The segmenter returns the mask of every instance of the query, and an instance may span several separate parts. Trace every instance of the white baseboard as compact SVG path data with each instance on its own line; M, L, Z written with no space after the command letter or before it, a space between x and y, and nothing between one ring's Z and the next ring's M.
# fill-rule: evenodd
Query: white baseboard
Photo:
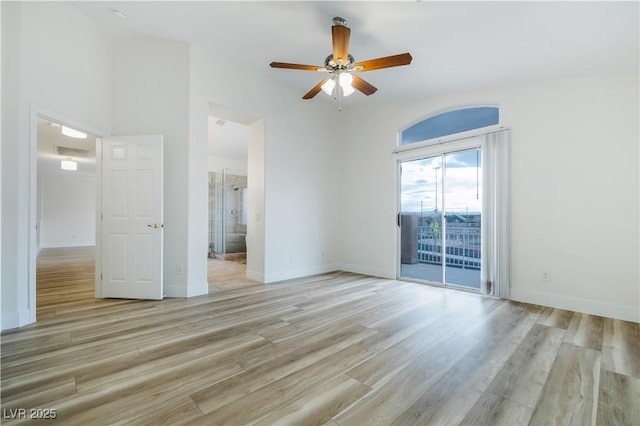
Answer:
M164 285L163 287L164 297L185 298L194 297L208 294L208 284L209 283L205 282L198 285L193 284L187 285Z
M290 269L283 271L272 273L264 274L264 280L260 282L270 283L305 277L326 273L338 270L340 269L340 265L334 264L328 264L324 265L318 265L296 269Z
M346 272L350 272L355 273L377 277L389 279L396 279L394 272L386 269L381 268L377 268L369 266L350 264L342 264L338 269Z
M253 271L247 269L246 272L246 277L253 280L263 283L265 282L264 278L264 274L259 272Z
M640 323L640 309L638 306L620 305L607 303L595 300L576 298L567 296L523 290L515 288L510 288L510 299L512 300L555 308L568 310L611 318Z
M187 294L187 287L183 285L164 285L163 288L164 296L167 297L184 298L188 297Z
M203 283L199 283L198 285L192 284L188 285L187 288L186 292L187 296L185 297L194 297L208 294L208 284L206 281Z
M40 249L47 248L61 248L84 247L91 247L96 245L94 240L94 242L70 242L58 243L42 244L40 248Z
M24 326L34 322L30 320L30 312L27 310L19 310L21 311L9 312L3 312L1 318L2 322L0 326L2 330L7 330Z

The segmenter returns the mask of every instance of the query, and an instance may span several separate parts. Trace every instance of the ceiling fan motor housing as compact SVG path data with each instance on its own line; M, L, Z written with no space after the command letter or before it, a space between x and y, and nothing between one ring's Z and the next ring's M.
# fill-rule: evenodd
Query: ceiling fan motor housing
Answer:
M340 65L336 64L333 60L333 54L329 54L326 58L324 62L324 67L329 71L334 71L338 69L350 69L355 62L354 57L350 54L348 54L348 59L346 64Z

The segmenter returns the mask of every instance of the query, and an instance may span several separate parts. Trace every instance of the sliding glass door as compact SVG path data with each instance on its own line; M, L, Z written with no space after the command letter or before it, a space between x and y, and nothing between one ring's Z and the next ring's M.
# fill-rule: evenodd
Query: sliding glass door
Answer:
M481 244L481 155L479 147L461 151L451 152L400 162L401 177L400 198L400 278L480 290Z
M442 156L434 156L401 163L400 226L401 277L444 284L442 240L442 203L443 199L442 188Z
M445 226L444 237L446 264L446 283L480 290L481 242L481 190L480 149L474 149L465 151L445 154L444 205Z

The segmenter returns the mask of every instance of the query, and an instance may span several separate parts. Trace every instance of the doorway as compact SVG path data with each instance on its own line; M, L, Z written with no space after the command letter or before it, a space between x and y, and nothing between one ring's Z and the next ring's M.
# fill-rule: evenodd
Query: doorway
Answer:
M246 171L236 170L226 168L220 171L209 172L209 257L246 263L247 208L247 180Z
M33 234L30 239L32 245L29 290L34 321L60 314L59 309L72 309L92 302L94 297L96 226L96 155L98 139L96 133L53 114L33 111L32 120L33 137L32 150L34 159L31 177L33 183L32 208ZM65 299L65 307L57 303L54 308L51 301L57 298ZM60 273L61 264L65 264L64 273ZM74 274L74 279L70 279L69 274Z
M209 142L208 181L209 195L208 236L208 258L246 264L247 252L248 204L249 193L248 160L249 127L243 124L213 116L209 116ZM211 270L211 260L209 264Z
M452 152L439 151L399 162L400 174L400 254L399 277L403 279L445 286L450 286L473 291L480 291L481 284L482 184L480 140L477 144Z

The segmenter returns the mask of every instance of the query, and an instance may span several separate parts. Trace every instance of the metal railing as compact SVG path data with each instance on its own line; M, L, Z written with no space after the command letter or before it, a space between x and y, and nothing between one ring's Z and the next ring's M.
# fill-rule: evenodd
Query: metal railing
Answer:
M445 233L446 265L466 269L470 269L479 270L481 262L481 232L479 227L462 227L448 226ZM418 226L418 262L441 265L442 263L443 246L442 233L440 229L435 230L431 227Z

